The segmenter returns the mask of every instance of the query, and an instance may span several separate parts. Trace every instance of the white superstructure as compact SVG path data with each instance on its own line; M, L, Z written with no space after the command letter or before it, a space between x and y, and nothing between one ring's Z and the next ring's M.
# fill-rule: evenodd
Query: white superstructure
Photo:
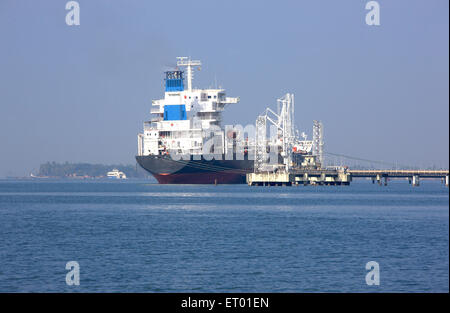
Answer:
M194 155L202 154L205 138L221 138L221 144L217 143L215 149L223 149L224 144L224 133L221 129L222 123L222 118L221 114L227 104L238 103L240 98L234 97L227 97L224 89L197 89L192 86L194 67L199 67L202 63L186 57L178 57L176 70L166 72L164 98L152 101L151 112L155 118L144 123L144 132L138 135L138 156L169 154L169 151L177 151ZM179 69L185 67L186 71L187 89L184 85L184 71Z

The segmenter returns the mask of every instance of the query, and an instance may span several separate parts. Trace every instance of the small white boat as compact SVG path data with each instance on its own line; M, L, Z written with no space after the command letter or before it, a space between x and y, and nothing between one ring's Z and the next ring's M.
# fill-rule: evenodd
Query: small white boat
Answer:
M127 179L126 174L122 172L117 169L113 169L113 170L107 173L107 177L109 178L120 179Z

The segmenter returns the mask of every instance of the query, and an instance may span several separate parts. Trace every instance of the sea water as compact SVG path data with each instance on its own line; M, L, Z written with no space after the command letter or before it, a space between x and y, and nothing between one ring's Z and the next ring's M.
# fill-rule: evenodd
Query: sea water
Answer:
M449 292L449 190L439 181L421 181L421 186L413 187L405 180L389 182L388 186L377 186L366 180L355 181L349 186L253 187L245 185L159 185L150 180L4 180L0 181L0 292ZM379 266L379 284L368 285L366 264L374 260ZM66 279L71 268L65 268L71 260L79 265L79 285L69 285Z

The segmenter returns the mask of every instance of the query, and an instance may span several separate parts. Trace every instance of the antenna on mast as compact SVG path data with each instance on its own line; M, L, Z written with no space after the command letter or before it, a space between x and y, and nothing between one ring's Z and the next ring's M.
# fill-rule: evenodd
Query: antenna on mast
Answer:
M192 66L201 66L201 62L198 60L191 60L190 58L186 57L177 57L177 66L185 66L187 69L187 85L188 91L192 91L193 69L192 71Z

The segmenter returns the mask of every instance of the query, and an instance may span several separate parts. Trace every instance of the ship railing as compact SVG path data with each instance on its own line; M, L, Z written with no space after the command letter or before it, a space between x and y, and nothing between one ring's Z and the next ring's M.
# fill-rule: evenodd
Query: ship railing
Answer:
M326 169L340 171L338 170L343 170L346 168L343 166L339 166L329 165L331 166L326 166Z
M159 117L155 117L153 118L148 122L152 123L159 122L163 120L163 117L157 116Z
M148 121L144 122L144 131L156 130L157 129L157 125L155 121L151 120L152 121Z
M234 104L239 102L240 100L240 98L238 97L227 97L224 99L219 99L218 103Z

